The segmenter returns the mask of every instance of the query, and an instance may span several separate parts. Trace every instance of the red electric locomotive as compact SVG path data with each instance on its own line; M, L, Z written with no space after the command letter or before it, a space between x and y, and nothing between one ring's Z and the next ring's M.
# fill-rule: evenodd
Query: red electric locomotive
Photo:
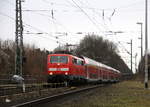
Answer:
M84 81L91 82L115 82L119 81L120 73L119 71L115 69L101 63L95 61L89 58L82 56L83 57L78 57L73 55L67 54L49 54L48 57L47 64L48 80L49 84L51 82L81 82L79 81L86 82Z

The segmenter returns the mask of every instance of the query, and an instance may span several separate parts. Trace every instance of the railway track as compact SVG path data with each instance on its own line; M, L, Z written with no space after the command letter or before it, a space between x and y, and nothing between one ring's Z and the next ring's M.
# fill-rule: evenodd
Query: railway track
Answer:
M100 87L105 86L102 84L100 85L96 85L92 86L84 87L78 89L78 88L74 90L71 90L67 91L57 94L42 98L41 98L34 100L19 104L11 106L14 107L34 107L39 105L42 104L50 103L55 101L64 97L70 96L75 94L87 91Z
M8 85L0 85L0 96L4 96L16 94L23 93L23 90L22 85L18 84L10 84ZM25 90L26 94L28 92L36 91L48 88L57 87L64 87L65 85L65 83L43 83L41 84L26 84L25 87L26 87Z

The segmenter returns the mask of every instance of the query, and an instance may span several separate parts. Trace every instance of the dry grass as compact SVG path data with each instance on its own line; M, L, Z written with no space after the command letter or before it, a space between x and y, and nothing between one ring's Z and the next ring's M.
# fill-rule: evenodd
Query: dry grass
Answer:
M150 90L148 89L144 89L144 84L140 83L142 82L132 81L125 81L120 83L98 89L95 90L95 92L90 92L87 94L80 97L79 98L81 100L78 100L78 98L71 101L69 101L60 106L63 107L150 107Z

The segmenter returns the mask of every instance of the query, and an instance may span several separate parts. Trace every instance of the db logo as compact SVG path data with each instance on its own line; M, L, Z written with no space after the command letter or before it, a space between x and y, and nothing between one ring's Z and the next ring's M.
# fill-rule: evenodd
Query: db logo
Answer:
M57 71L60 71L62 69L58 68L57 67Z

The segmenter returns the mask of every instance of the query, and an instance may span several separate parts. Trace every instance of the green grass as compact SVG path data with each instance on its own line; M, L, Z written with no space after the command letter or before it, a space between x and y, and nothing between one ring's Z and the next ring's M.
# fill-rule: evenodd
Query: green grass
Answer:
M96 89L95 92L90 92L85 95L80 97L80 100L77 99L73 101L69 101L60 106L63 107L150 107L150 90L148 89L144 89L144 84L140 82L134 81L126 81L124 82L120 82L122 83L115 84L105 87L99 88L101 89Z

